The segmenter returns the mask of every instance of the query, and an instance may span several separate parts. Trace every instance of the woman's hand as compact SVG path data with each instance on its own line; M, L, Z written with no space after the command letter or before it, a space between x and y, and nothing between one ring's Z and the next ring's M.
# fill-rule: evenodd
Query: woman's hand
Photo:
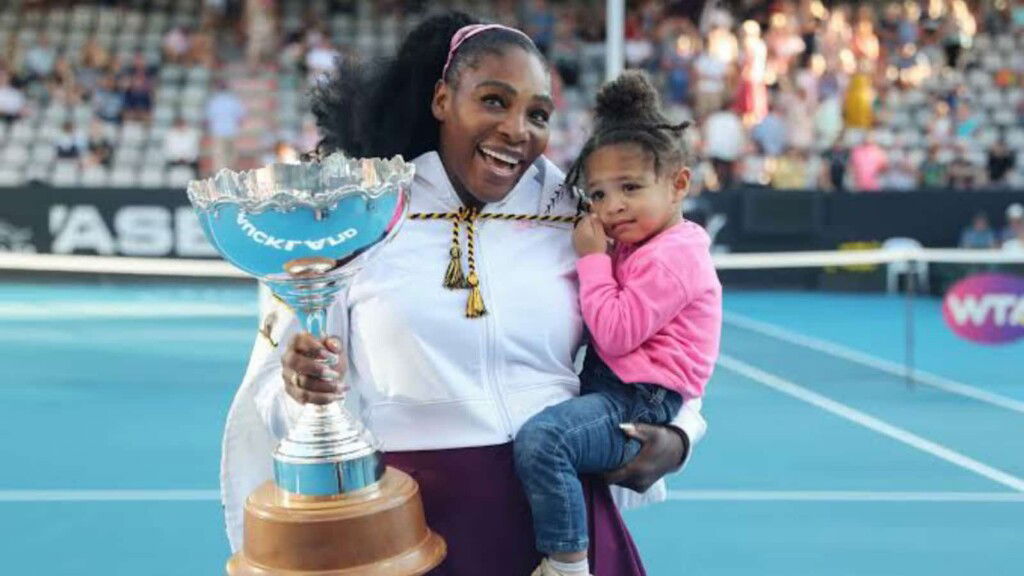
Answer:
M605 480L610 484L616 484L640 493L645 492L656 482L665 475L678 469L682 463L689 449L689 444L685 434L669 427L639 423L635 424L624 424L620 427L626 435L641 442L642 448L636 457L625 465L605 474Z
M576 225L573 232L573 241L577 254L581 257L593 254L606 253L608 246L608 239L601 222L598 217L592 214L586 214Z
M341 391L342 377L346 368L345 361L341 353L341 345L339 340L333 337L318 340L309 333L301 333L292 338L285 353L282 357L282 374L286 392L295 400L300 403L328 404L336 400Z

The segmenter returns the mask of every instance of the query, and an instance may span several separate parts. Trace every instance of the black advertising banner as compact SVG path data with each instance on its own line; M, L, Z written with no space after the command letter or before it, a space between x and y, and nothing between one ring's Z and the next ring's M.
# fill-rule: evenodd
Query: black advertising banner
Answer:
M928 247L953 247L975 213L985 211L996 230L1003 226L1005 208L1015 202L1024 204L1024 191L937 191L849 194L751 189L707 194L686 200L687 217L705 225L719 250L737 252L808 250L833 250L877 243L896 236L913 237ZM0 189L0 251L147 257L204 258L217 257L215 250L207 243L183 189L103 189L30 187Z
M0 190L0 250L7 251L115 256L204 258L217 256L216 251L207 242L183 190L94 189L54 188L40 186Z

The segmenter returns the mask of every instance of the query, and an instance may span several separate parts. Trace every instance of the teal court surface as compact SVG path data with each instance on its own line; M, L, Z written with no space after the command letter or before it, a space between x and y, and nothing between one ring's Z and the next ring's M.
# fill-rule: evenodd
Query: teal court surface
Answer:
M722 354L704 404L710 430L685 471L669 479L669 502L625 513L651 575L929 575L1024 575L1024 343L987 348L959 340L942 324L939 300L923 298L915 302L917 383L909 386L903 375L904 301L898 297L787 292L727 292ZM0 573L15 575L221 575L228 552L217 493L220 433L224 415L245 367L257 324L254 286L235 284L97 285L8 283L0 288L0 463Z

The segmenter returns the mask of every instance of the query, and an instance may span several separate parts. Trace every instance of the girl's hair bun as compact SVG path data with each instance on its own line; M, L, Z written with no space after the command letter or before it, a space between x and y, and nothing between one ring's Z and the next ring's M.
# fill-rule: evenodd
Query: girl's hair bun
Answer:
M622 73L618 78L602 87L597 95L595 112L597 123L602 124L635 123L639 122L656 123L662 122L658 92L644 72L629 70Z

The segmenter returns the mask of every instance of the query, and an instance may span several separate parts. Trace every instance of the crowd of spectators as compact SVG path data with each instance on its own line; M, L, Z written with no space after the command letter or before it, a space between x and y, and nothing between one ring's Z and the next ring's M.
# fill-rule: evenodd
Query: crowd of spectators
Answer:
M660 86L666 106L676 118L695 121L686 138L694 153L694 188L711 191L739 187L864 191L1024 187L1024 0L910 0L895 2L824 2L820 0L713 2L699 15L686 8L696 3L644 0L627 3L625 65L647 70ZM231 56L243 61L254 74L297 74L308 88L333 70L335 58L385 56L427 7L424 2L298 2L287 0L207 0L193 25L170 19L156 51L114 52L101 37L91 36L75 51L55 46L43 32L26 45L11 35L0 48L0 120L9 126L56 103L92 110L90 118L66 122L48 134L59 158L109 166L118 128L125 123L150 125L160 67L197 67L213 71L214 79L198 114L166 122L164 149L167 163L211 171L230 164L246 110L226 78L216 76ZM592 96L603 79L605 27L602 13L579 1L500 0L459 5L486 18L521 27L531 36L550 61L558 106L548 156L563 166L570 163L589 131ZM291 158L315 141L306 101L300 98L293 103L298 120L289 130L264 136L268 157Z

